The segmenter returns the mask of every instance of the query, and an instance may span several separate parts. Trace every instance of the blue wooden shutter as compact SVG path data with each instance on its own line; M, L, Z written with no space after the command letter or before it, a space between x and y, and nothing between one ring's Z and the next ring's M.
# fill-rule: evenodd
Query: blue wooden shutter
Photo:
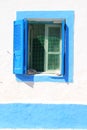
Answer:
M61 75L64 75L64 71L66 70L64 70L65 66L64 59L65 61L64 57L65 49L65 22L66 21L62 20L62 48L61 61Z
M17 20L19 21L14 21L14 39L13 54L14 54L13 61L13 73L18 74L24 74L25 72L25 51L26 53L25 48L25 31L24 33L25 29L25 24L24 20Z
M28 40L29 30L28 32L29 28L29 25L27 20L25 18L24 23L24 27L25 25L24 29L25 27L24 32L24 48L25 46L24 53L24 73L27 73L28 67L28 48L29 50L28 44Z

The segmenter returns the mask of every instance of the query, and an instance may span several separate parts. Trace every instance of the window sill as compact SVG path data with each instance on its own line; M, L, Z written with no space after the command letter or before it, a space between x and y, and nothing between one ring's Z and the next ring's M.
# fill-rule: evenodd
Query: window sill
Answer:
M38 74L30 75L24 74L26 75L17 74L16 76L16 80L20 82L20 81L23 82L68 82L68 81L65 75L58 76L53 74ZM69 82L70 82L70 81L69 80Z

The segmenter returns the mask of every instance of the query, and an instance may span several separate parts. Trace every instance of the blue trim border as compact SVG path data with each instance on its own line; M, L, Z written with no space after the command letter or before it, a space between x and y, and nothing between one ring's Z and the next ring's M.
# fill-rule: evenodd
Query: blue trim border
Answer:
M56 19L54 18L61 19L66 19L66 35L67 33L66 38L67 39L66 42L67 40L66 47L66 52L65 63L66 61L65 66L65 75L64 75L61 77L57 76L53 76L45 75L44 76L40 75L36 76L37 75L29 75L31 76L23 75L16 75L17 80L20 81L25 81L40 82L46 82L44 81L51 82L73 82L73 69L74 59L73 61L74 55L73 57L74 53L74 11L17 11L16 15L16 19L19 20L20 20L28 18L52 18Z
M67 128L83 129L87 129L87 105L83 105L67 104L28 104L15 103L11 104L0 104L0 128L32 128L36 129L34 128L40 129L38 128L50 129Z

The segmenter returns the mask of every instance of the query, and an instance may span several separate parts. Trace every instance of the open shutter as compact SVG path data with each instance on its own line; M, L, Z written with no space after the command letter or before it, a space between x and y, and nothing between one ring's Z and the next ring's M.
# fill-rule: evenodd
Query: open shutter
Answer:
M62 20L62 50L61 54L62 52L61 57L61 75L64 75L64 70L65 72L64 68L65 68L64 58L65 48L64 50L65 46L64 48L65 44L65 22L66 21Z
M29 25L27 20L25 18L24 23L24 27L25 25L24 29L25 27L24 32L24 49L25 47L24 52L24 72L26 75L28 68L28 48L29 50L28 45L28 39L29 31L28 33L29 27Z
M24 20L17 20L19 21L14 21L14 40L13 53L14 57L13 58L13 73L18 74L24 74Z

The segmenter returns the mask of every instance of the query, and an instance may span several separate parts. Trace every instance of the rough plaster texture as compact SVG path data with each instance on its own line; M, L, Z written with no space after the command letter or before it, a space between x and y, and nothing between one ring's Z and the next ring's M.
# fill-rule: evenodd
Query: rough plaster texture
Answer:
M14 104L12 107L9 106L13 104L9 104L7 103L28 103L28 105L32 103L53 104L54 109L53 107L50 114L48 110L49 115L45 116L40 116L41 119L45 118L49 119L54 121L54 123L49 123L46 125L55 125L55 119L58 119L58 117L53 113L58 112L58 108L59 110L59 121L61 124L63 118L64 120L66 130L75 130L75 128L83 130L83 128L87 129L87 122L86 124L87 118L87 106L82 105L82 104L83 104L87 105L87 59L86 61L87 49L87 9L86 0L72 1L74 0L60 0L62 1L56 0L49 0L51 1L43 0L31 0L33 1L27 0L0 0L0 114L1 121L0 119L1 126L2 124L4 129L6 124L7 125L9 126L9 129L5 128L8 130L15 129L20 130L20 128L16 126L19 124L19 123L22 124L21 120L26 122L30 120L32 122L29 118L35 116L35 119L39 117L34 115L39 113L43 108L39 107L38 109L38 113L36 111L35 113L35 108L31 105L27 107L26 108L24 104L23 105L20 109L16 106L14 108ZM56 83L48 82L44 83L36 82L38 83L32 82L17 82L15 78L15 75L12 74L13 54L13 22L16 18L16 11L28 11L31 10L64 10L73 10L75 13L74 34L74 82L69 84L65 83ZM62 104L66 104L61 108L63 109L66 105L67 104L81 104L77 109L75 105L71 107L71 109L70 110L68 106L65 110L64 108L65 113L61 114L59 107L59 105L56 110L55 107L56 104L60 104L60 108ZM66 128L67 125L69 125L67 121L71 121L69 122L73 124L71 129ZM22 111L26 120L25 119L20 117ZM41 115L46 114L46 112L44 108L44 112L41 113ZM16 117L18 117L19 122L15 122ZM26 119L28 113L32 115L27 118ZM13 122L13 127L12 129L11 124L12 120ZM42 129L39 130L47 130L47 128L42 128ZM63 127L60 128L56 130L65 130L61 128ZM28 107L30 109L31 107L31 111L28 111ZM34 109L35 114L33 114L32 109L33 111ZM40 123L37 127L39 128L40 127ZM44 127L46 122L41 122L44 123ZM52 118L48 118L51 116L52 114ZM28 130L28 128L26 129L22 129L24 130ZM65 121L66 117L68 117L67 120L66 119ZM35 124L39 123L36 119L37 123ZM6 105L5 107L2 105ZM14 128L15 126L18 128ZM75 127L74 129L73 127L74 125ZM57 121L56 123L58 126ZM26 127L28 124L27 122ZM30 124L33 125L33 123Z
M40 0L31 0L33 1L25 0L20 1L16 0L10 0L4 1L6 0L1 0L0 3L0 103L11 103L15 102L38 103L54 103L60 104L64 103L77 104L87 104L87 62L86 58L87 52L87 41L86 37L87 33L87 13L86 0L73 1L73 0L66 1L64 0L58 1L54 0L50 0L50 4L49 6L49 1L45 0L44 1ZM13 46L13 22L16 18L16 11L20 11L27 10L27 11L32 10L71 10L75 11L74 35L74 82L69 84L65 83L52 83L48 82L40 83L36 83L30 82L26 83L22 82L18 83L15 78L15 75L12 74Z

